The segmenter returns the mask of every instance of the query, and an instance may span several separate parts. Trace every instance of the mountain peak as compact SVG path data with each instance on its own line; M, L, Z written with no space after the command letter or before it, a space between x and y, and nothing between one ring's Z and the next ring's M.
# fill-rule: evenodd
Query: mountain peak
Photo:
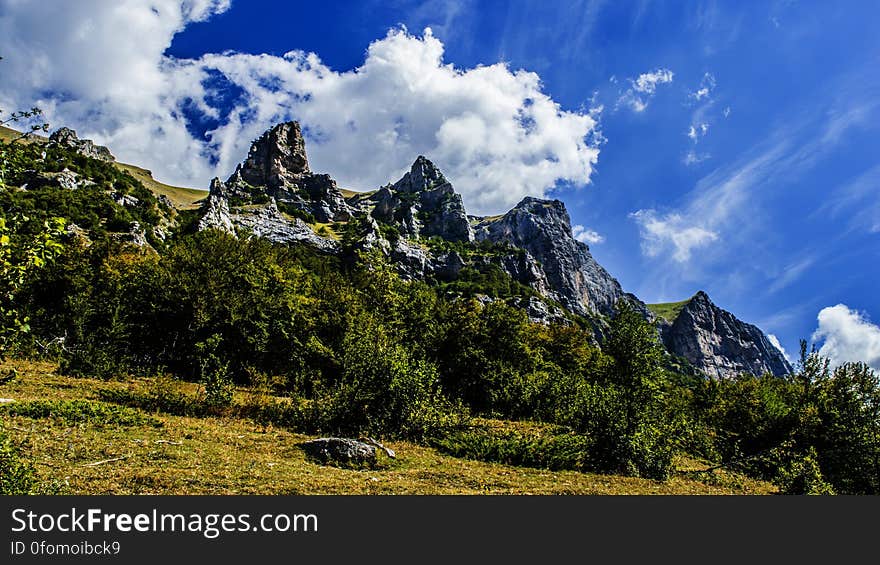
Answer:
M664 316L666 323L660 327L664 343L671 352L685 358L693 365L712 378L732 378L743 372L758 375L768 373L778 376L789 374L793 368L758 327L740 320L731 313L715 305L702 289L686 302L651 306L655 313L667 311L673 314Z
M278 124L267 130L256 140L252 143L246 160L239 165L229 182L233 181L237 175L245 182L253 186L265 186L275 188L294 182L299 176L310 173L305 147L305 143L299 122L290 121Z
M424 191L437 188L445 184L449 184L445 177L436 165L423 155L419 155L413 163L409 171L399 180L392 187L395 191L412 193Z

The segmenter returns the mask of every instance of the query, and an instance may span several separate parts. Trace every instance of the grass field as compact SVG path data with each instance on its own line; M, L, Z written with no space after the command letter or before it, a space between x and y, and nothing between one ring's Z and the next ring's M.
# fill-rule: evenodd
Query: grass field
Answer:
M692 299L688 299L683 301L671 303L649 304L646 305L651 312L655 315L666 320L671 323L675 321L682 310L690 301Z
M562 471L556 472L460 459L443 454L431 448L405 442L388 442L399 457L381 470L349 470L319 465L308 460L296 444L312 438L283 429L264 427L248 419L229 417L188 417L146 412L101 401L102 390L131 391L147 389L149 380L107 381L59 376L55 364L42 362L6 361L0 370L18 369L19 377L0 387L0 397L15 400L0 410L0 420L12 439L35 464L40 480L61 482L62 492L81 494L763 494L774 492L773 486L719 470L703 473L705 463L685 458L679 460L674 477L664 482L628 477ZM236 392L236 402L246 402L249 393L243 390ZM195 384L179 384L186 392L195 393ZM515 423L493 422L497 426L523 426Z

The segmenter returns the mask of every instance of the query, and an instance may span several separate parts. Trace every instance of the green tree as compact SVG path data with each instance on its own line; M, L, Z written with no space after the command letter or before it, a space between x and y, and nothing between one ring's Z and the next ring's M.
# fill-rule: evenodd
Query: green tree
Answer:
M16 296L33 271L41 268L59 254L63 247L59 240L65 225L64 220L58 218L43 223L43 230L35 236L30 237L18 235L8 224L6 217L0 215L0 358L2 358L20 334L29 331L28 318L21 313L16 303ZM28 218L16 217L15 223L25 222Z

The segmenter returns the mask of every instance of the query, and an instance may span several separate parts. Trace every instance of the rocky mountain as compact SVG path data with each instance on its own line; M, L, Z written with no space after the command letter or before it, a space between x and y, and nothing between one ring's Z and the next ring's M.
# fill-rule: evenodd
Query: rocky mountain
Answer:
M368 193L344 193L330 176L310 171L302 129L296 121L274 126L253 142L247 157L225 182L213 179L208 199L203 202L198 229L219 229L232 233L249 233L279 243L308 245L322 252L347 256L362 251L376 251L387 257L402 277L451 284L463 281L497 281L501 277L511 281L504 294L475 296L484 303L500 299L523 309L536 322L567 321L572 314L588 318L600 330L604 319L613 316L618 300L627 300L650 321L657 319L665 346L711 377L729 377L741 372L784 374L791 369L784 357L771 345L761 331L713 305L702 292L680 307L675 317L654 314L638 298L625 292L618 281L593 258L587 245L573 238L569 214L561 201L527 197L504 215L487 217L468 216L459 193L438 168L424 156L419 156L401 179Z
M626 296L644 311L644 306L633 296L624 293L619 282L606 271L590 254L588 246L573 237L568 213L562 201L527 197L501 217L476 218L475 232L477 240L486 240L497 243L505 243L513 247L526 250L537 262L545 280L544 294L561 304L570 311L583 315L595 312L611 316L618 300Z
M74 151L87 157L107 162L114 162L115 158L111 153L107 147L101 146L88 139L80 139L74 130L66 127L61 127L50 135L49 142Z
M791 374L792 367L783 354L771 344L766 336L758 327L741 321L729 312L720 308L713 303L705 292L700 291L689 300L675 305L664 313L666 317L659 317L661 334L664 344L670 352L685 359L708 376L714 378L730 378L742 373L761 375L768 373L778 376Z

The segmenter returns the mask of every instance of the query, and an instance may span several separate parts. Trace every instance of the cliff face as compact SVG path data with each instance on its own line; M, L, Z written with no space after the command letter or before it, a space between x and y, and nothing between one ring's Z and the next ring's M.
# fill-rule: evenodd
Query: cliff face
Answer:
M573 237L568 212L560 200L546 200L527 197L501 218L479 219L475 228L476 239L506 244L526 250L539 264L548 285L547 294L571 311L583 315L593 312L609 315L613 313L615 304L624 294L620 284L590 254L588 246Z
M505 215L492 217L468 217L460 195L440 170L424 156L419 156L402 178L370 193L358 193L345 198L330 176L311 172L299 123L289 122L272 127L253 143L247 157L225 183L215 178L203 206L199 229L220 229L234 234L242 230L278 243L308 245L322 252L343 255L372 249L386 256L403 278L453 282L464 276L492 278L499 271L529 291L502 298L479 295L480 302L503 300L526 311L533 322L566 322L566 311L593 319L600 328L602 316L613 316L618 300L627 300L651 322L656 318L638 298L623 291L619 282L594 259L587 245L573 238L569 215L562 201L527 197ZM742 322L713 304L702 291L680 308L674 320L657 319L665 346L713 378L726 378L742 372L784 374L792 368L758 328ZM306 223L303 219L336 229L335 236ZM344 229L345 244L337 240Z
M764 333L756 326L741 321L729 312L716 306L704 292L700 291L682 307L677 317L672 321L665 320L661 325L661 335L666 346L669 351L684 358L711 378L730 378L742 373L761 375L768 373L779 376L791 373L792 367L781 352L771 344Z
M350 211L335 181L329 175L311 173L305 149L305 142L298 122L286 122L275 126L267 131L252 144L247 157L225 183L221 183L220 187L227 197L231 197L239 201L253 201L255 197L269 195L283 208L314 217L317 222L323 223L349 219Z

